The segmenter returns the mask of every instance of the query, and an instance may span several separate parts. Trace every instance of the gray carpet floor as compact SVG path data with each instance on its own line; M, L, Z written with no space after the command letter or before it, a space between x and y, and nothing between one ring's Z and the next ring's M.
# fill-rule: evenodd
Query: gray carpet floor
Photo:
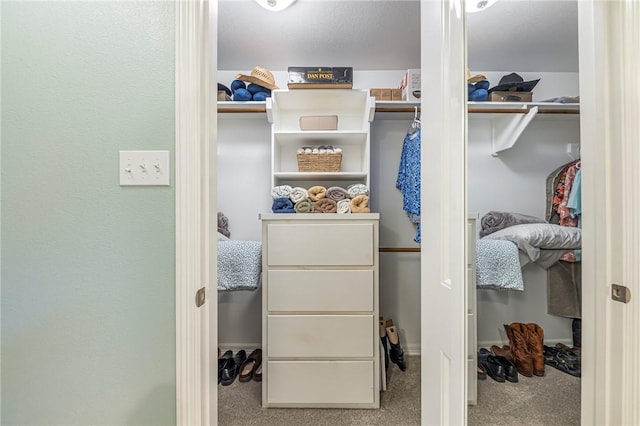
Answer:
M388 390L381 393L380 410L352 409L261 409L261 383L253 382L240 383L237 379L231 386L218 386L218 424L222 426L265 426L378 425L401 426L420 425L420 356L408 356L407 369L404 373L395 365L390 365ZM489 378L478 382L478 406L468 406L468 426L521 425L567 426L580 425L580 379L546 366L546 377L520 378L519 383L498 383Z
M241 383L237 380L229 386L218 385L218 424L222 426L312 426L329 425L333 426L352 425L399 425L420 425L420 356L408 356L407 361L407 368L404 373L393 363L389 368L388 390L380 394L380 409L327 409L273 408L265 409L261 408L261 384L253 381Z
M545 365L545 377L528 377L519 376L518 383L503 382L499 383L490 378L478 381L478 406L468 406L468 426L488 425L515 426L527 425L532 426L580 426L580 406L581 402L580 379Z

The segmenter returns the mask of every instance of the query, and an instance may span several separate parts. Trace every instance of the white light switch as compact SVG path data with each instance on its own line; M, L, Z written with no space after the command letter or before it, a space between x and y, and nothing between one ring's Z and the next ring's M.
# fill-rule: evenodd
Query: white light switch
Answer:
M147 186L151 185L160 186L170 186L170 168L169 151L120 151L119 165L120 169L120 186Z

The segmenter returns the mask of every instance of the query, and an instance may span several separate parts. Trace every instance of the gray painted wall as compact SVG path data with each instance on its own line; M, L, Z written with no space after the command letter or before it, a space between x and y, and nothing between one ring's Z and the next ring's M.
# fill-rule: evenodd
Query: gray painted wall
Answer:
M118 150L172 150L174 138L174 3L169 1L139 2L1 2L2 51L1 230L2 257L1 320L2 424L55 424L74 425L175 424L175 314L174 187L120 188L118 178Z
M580 144L579 116L559 116L541 115L533 120L514 147L500 153L498 157L491 157L491 123L476 116L469 123L468 166L468 196L469 210L479 213L480 218L491 210L516 212L544 218L546 205L545 185L547 176L558 167L572 160L566 152L566 144ZM477 338L479 347L489 347L493 344L507 344L508 340L502 326L514 322L535 322L543 328L545 341L550 344L560 341L571 345L571 320L565 318L547 314L547 284L546 271L536 265L527 265L523 268L524 292L481 289L477 290Z

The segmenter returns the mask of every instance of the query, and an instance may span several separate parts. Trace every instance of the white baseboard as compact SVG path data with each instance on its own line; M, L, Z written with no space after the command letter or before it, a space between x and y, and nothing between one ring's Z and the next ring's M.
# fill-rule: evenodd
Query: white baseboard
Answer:
M234 353L242 349L244 349L247 353L247 355L252 351L257 348L261 348L263 343L219 343L219 347L222 353L228 350L234 351Z
M226 350L231 350L234 352L243 349L249 354L253 350L262 346L262 343L220 343L219 348L223 354ZM402 345L406 355L411 356L417 356L421 355L421 344L408 344L406 345ZM502 346L508 343L500 341L479 341L477 344L477 348L489 348L493 345ZM545 340L544 344L548 346L553 346L557 343L562 343L568 346L574 345L571 339L552 339L550 340Z
M232 350L234 352L244 349L248 354L253 350L262 346L262 343L220 343L219 347L222 353L228 350ZM418 344L413 344L409 345L402 345L404 351L406 355L412 356L421 354L421 346Z
M403 349L406 355L412 356L421 354L421 345L417 344L413 344L409 345L403 345Z

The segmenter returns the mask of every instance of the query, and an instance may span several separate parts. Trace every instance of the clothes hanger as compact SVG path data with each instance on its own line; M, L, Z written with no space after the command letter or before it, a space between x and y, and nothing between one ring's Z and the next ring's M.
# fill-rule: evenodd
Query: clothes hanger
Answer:
M416 105L414 108L414 117L413 122L412 122L408 131L408 133L411 137L417 133L421 126L421 122L418 115L418 108Z

